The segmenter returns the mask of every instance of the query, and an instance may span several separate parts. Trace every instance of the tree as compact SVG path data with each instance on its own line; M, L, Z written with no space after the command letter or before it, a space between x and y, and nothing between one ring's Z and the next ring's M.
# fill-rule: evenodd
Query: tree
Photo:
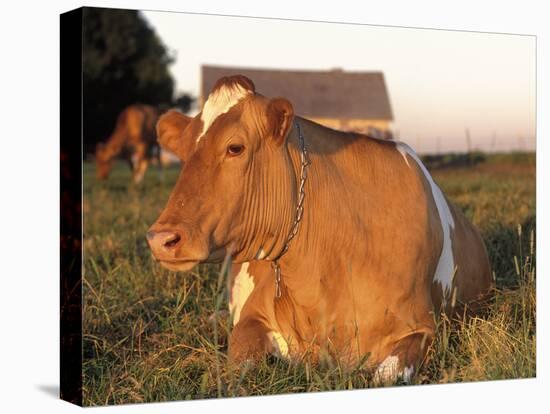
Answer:
M128 104L141 103L162 106L172 105L174 82L168 70L169 66L174 60L160 39L138 11L130 10L91 8L85 8L83 16L83 90L84 152L93 152L98 141L105 140L113 130L118 115Z

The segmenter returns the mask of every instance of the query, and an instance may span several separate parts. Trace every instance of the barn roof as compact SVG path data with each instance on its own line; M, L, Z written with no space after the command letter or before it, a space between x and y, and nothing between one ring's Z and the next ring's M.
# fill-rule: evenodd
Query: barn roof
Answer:
M349 72L338 69L327 71L282 70L242 68L203 65L201 92L204 101L217 80L223 76L239 74L247 76L254 82L257 92L269 97L284 97L291 101L297 114L309 117L328 118L393 120L392 113L383 73L379 72Z

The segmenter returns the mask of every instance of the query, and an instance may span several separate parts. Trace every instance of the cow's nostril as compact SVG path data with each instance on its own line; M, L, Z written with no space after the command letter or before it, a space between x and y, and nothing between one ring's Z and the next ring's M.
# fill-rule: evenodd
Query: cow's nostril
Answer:
M163 245L166 248L171 248L177 245L181 239L181 237L179 234L175 233L165 239Z
M181 242L181 237L179 233L168 231L162 231L158 232L152 231L147 231L146 236L147 240L150 246L153 251L158 251L164 249L173 249Z

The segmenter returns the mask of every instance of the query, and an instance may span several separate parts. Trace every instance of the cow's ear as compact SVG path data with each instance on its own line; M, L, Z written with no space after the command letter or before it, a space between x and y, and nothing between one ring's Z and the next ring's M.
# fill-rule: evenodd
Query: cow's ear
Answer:
M285 142L289 131L291 128L294 117L294 112L292 104L287 100L283 98L274 98L269 101L267 108L268 125L269 131L275 142L279 145Z
M187 116L176 110L169 110L160 117L156 125L157 139L162 148L176 155L181 159L185 158L187 151L187 144L184 139L183 133L193 118Z

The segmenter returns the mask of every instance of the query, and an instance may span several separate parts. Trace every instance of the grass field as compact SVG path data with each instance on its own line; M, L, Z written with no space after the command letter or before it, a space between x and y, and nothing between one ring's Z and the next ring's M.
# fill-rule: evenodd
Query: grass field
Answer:
M128 186L131 174L124 163L117 164L108 182L96 183L93 164L86 163L84 167L84 375L84 405L98 405L203 398L366 388L371 385L371 374L360 367L350 372L333 365L313 366L305 364L289 364L271 357L257 366L244 366L233 372L225 365L229 327L226 314L227 294L219 266L202 265L190 272L180 274L167 271L153 262L144 235L163 207L178 173L177 166L167 170L162 182L154 169L149 170L141 187ZM415 384L531 377L536 375L535 330L535 154L502 154L489 156L477 165L465 168L441 168L431 172L445 192L481 230L490 255L498 291L486 318L451 324L443 318L439 322L439 333L418 376L414 380Z

